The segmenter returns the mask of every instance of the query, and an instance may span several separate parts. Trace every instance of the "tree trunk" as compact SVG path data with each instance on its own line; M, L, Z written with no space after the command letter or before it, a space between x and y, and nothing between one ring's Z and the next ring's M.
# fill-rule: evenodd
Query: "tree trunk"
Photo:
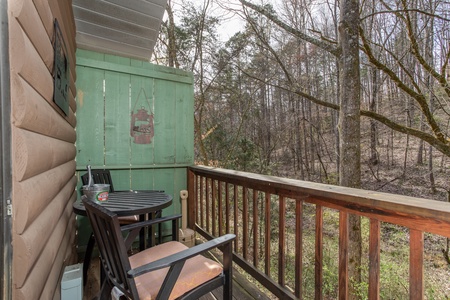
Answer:
M340 65L340 83L341 89L339 123L340 147L340 185L348 187L361 188L361 168L360 159L361 155L360 144L360 74L359 51L359 0L342 0L340 4L340 8L341 15L339 27L339 43L341 48ZM360 217L351 214L348 219L349 225L349 248L348 275L352 283L348 290L349 294L349 299L357 299L357 294L355 288L361 281L361 273L360 269L361 261L361 222ZM344 295L338 295L342 299L347 297Z
M408 133L406 136L406 140L403 165L403 171L402 176L404 179L406 175L407 165L408 156L409 146L410 137ZM410 113L409 107L411 106L412 102L413 101L407 100L407 106L408 106L406 110L406 126L411 127L412 123Z
M433 60L434 58L433 50L434 46L433 38L434 34L434 21L435 20L431 19L427 28L426 37L425 50L425 54L427 59L430 66L434 66ZM429 152L428 167L431 191L434 195L436 192L436 188L434 176L433 161L433 148L430 144L429 148ZM433 82L432 76L428 74L426 82L427 88L429 89L430 93L429 105L431 113L434 113L435 100ZM430 13L434 13L433 11L430 6Z
M305 173L303 163L303 151L302 140L302 136L301 125L302 127L301 118L301 113L300 115L301 107L301 101L297 99L295 106L295 111L294 109L295 115L296 126L295 130L296 142L296 146L297 150L296 151L298 159L298 167L300 171L300 178L301 180L305 180ZM294 96L297 97L299 96Z
M370 120L370 165L378 165L377 137L377 125L375 120ZM371 112L376 112L376 102L378 95L378 71L376 68L372 68L372 97L368 100L370 101L369 108Z
M420 140L419 143L417 159L417 163L418 165L422 165L423 163L423 159L424 145L424 141L422 140ZM423 113L421 116L420 123L421 121L420 130L422 130L422 132L425 128L423 120Z
M303 97L302 100L302 124L303 134L304 154L305 158L304 158L306 173L306 180L310 181L311 175L311 173L309 165L309 160L310 162L308 151L309 146L308 145L308 141L309 139L307 133L307 129L306 129L308 125L306 121L307 119L306 113L305 110L305 106L307 103L307 99L306 101Z
M175 28L174 17L173 15L172 4L170 0L169 0L167 4L166 10L168 15L168 52L169 66L179 68L179 64L176 55L176 47Z

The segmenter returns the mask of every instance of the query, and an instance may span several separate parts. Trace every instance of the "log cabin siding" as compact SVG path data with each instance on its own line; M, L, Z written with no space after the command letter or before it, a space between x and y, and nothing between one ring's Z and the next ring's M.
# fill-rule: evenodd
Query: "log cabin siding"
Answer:
M75 154L76 131L75 72L75 28L71 1L45 0L8 0L11 95L12 173L12 198L13 212L12 235L13 242L12 275L12 299L60 299L60 282L65 265L74 264L76 259L75 242L76 225L71 203L76 200ZM69 113L67 117L53 102L53 21L58 20L67 49L68 60L70 66Z

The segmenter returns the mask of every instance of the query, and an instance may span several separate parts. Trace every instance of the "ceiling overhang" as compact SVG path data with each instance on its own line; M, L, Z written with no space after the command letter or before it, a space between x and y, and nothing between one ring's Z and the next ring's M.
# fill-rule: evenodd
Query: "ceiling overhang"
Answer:
M159 32L167 1L168 0L72 0L73 9L76 26L76 40L78 48L149 61L151 57Z

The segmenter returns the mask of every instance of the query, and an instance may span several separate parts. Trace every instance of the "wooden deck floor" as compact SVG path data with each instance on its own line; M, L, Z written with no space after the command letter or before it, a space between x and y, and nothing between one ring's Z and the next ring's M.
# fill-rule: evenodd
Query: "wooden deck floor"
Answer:
M264 299L268 300L269 298L260 291L253 285L243 278L243 276L234 271L233 290L233 299L242 300ZM88 271L88 276L86 285L84 287L84 291L83 300L91 300L96 299L96 296L100 288L100 266L99 259L97 258L92 260L91 265ZM222 293L220 288L211 293L200 298L200 300L222 300Z

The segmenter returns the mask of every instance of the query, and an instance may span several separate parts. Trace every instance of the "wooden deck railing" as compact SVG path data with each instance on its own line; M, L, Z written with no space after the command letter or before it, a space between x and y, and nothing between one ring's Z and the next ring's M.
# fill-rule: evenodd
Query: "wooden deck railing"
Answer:
M348 215L353 214L368 218L369 222L368 279L368 299L380 299L380 265L381 223L385 222L402 226L409 235L409 291L410 299L424 299L423 259L424 255L424 231L450 238L450 204L442 202L315 183L243 172L207 167L195 166L188 169L189 210L189 226L208 239L229 232L236 234L237 238L234 244L234 262L277 297L283 299L322 298L324 283L324 241L326 228L324 228L324 211L331 209L338 215L335 232L339 232L338 241L339 248L336 259L338 263L338 299L347 299L349 286L348 269ZM304 295L306 255L312 257L312 273L314 294L310 297ZM305 244L306 230L311 230L315 236L312 243ZM307 254L308 247L313 249L313 255ZM313 214L312 222L305 222Z

